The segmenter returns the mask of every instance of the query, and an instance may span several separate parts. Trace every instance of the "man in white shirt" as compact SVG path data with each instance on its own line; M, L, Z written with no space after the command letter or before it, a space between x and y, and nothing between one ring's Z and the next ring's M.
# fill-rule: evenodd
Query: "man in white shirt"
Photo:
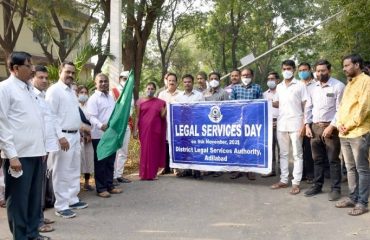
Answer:
M33 90L34 93L37 97L38 102L41 109L42 115L44 119L45 139L45 143L46 153L55 152L59 150L58 138L57 138L55 125L56 119L55 115L53 115L49 105L45 100L45 91L48 86L48 73L46 67L38 64L35 68L35 74L32 80ZM46 178L47 166L47 156L44 156L42 163L42 189L41 206L40 219L39 232L50 232L55 229L50 225L53 221L44 217L43 211L45 207Z
M75 72L75 65L71 62L63 62L60 67L60 72L59 81L51 86L46 93L46 100L49 104L53 113L57 117L56 132L59 140L60 150L49 154L49 157L52 164L53 174L52 174L54 194L56 200L54 206L56 215L65 218L73 218L77 214L70 209L81 209L86 208L88 204L79 200L78 195L80 188L80 176L81 154L80 136L79 129L81 125L81 120L79 112L79 104L75 92L71 87L74 80Z
M11 73L10 77L0 83L0 139L1 157L5 159L4 165L6 205L7 209L9 227L13 235L13 239L37 239L43 237L39 235L38 229L40 218L41 204L42 164L42 156L46 156L45 144L44 121L36 97L33 93L28 81L32 78L34 67L31 62L31 55L25 52L14 52L10 54L8 61L8 67Z
M314 175L314 163L313 163L311 147L310 138L308 138L304 133L303 140L302 148L303 152L303 164L302 181L305 181L304 180L308 183L313 183ZM309 96L316 82L311 71L311 66L308 62L303 62L298 65L298 74L299 78L306 86L308 96Z
M184 91L178 94L175 99L175 102L189 103L193 102L204 101L204 97L202 93L197 90L196 91L193 87L194 83L194 77L190 74L185 74L182 78L183 85L184 89ZM184 177L192 174L190 169L184 169L186 170L178 171L176 175L179 177ZM194 170L193 175L195 179L203 180L201 179L203 179L199 170Z
M167 103L171 103L175 102L175 99L180 92L177 88L178 83L177 82L177 75L173 73L167 73L166 76L165 81L167 81L167 88L165 89L159 93L158 98L163 100ZM167 150L165 167L163 170L161 174L167 174L171 173L171 170L169 166L169 147L168 140L167 138L166 143Z
M108 127L108 121L114 109L115 103L114 99L109 93L109 81L108 76L100 72L95 78L96 89L93 95L89 99L87 103L87 111L92 128L91 133L92 142L94 150L94 173L97 195L103 198L107 198L111 196L111 194L118 194L123 192L122 189L115 188L113 184L114 165L116 153L98 161L97 156L97 147L102 136Z
M277 125L277 120L279 113L279 109L274 107L272 108L273 126L273 131L272 152L272 169L271 173L260 176L264 178L276 176L276 152L278 149L278 154L279 152L279 147L277 141L276 131ZM273 101L274 97L276 94L276 88L280 78L278 73L276 72L269 72L267 78L267 85L269 89L263 93L263 98L271 102Z
M292 146L292 150L294 162L292 186L290 193L294 195L300 193L300 183L302 176L303 165L302 146L302 135L304 131L303 116L304 118L304 108L307 97L307 91L305 85L298 80L293 78L296 67L294 61L290 60L286 60L282 62L282 70L283 80L277 87L277 94L275 95L273 105L276 107L280 106L279 109L279 114L277 122L277 137L280 149L280 167L281 173L279 182L272 185L271 188L276 189L284 188L288 187L289 175L289 163L288 159L290 150L290 146Z
M340 151L340 144L339 133L336 127L336 113L343 94L345 85L338 80L330 76L331 70L331 64L326 60L319 60L315 65L316 74L318 81L314 85L313 89L309 93L305 116L306 136L311 139L312 156L314 161L314 173L315 177L313 186L305 192L305 196L309 197L321 193L324 180L325 161L328 159L330 167L330 173L332 185L329 195L329 201L335 201L339 199L341 195L341 161L339 157Z
M176 74L172 73L168 73L167 76L167 88L159 93L158 98L163 100L167 102L165 103L173 103L176 97L180 92L177 88L178 83L177 82L177 78Z
M115 185L119 185L119 183L129 183L132 181L128 179L123 177L123 175L124 167L128 157L128 149L131 133L131 128L133 124L132 121L132 115L134 107L134 98L132 98L129 121L127 126L123 140L122 147L119 149L117 151L114 167L114 179L113 184ZM129 73L129 71L122 71L119 77L119 86L117 87L112 88L113 97L117 101L128 79Z
M194 81L194 77L192 75L188 74L187 74L182 77L184 91L179 93L175 98L175 102L184 102L188 103L191 102L204 101L204 98L202 93L198 91L193 88Z

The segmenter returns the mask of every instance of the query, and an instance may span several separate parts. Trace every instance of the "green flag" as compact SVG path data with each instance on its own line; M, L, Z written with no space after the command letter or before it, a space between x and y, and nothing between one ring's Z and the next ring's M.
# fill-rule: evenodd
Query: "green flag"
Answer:
M123 140L127 126L130 113L134 83L134 74L133 70L131 70L127 81L116 103L113 111L108 122L108 127L101 138L97 148L97 155L99 161L115 153L122 145Z

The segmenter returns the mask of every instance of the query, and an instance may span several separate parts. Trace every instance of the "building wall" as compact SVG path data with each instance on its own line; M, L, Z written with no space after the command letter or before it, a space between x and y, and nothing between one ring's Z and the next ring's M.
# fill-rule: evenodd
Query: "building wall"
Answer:
M31 30L31 25L26 21L25 21L14 50L15 51L25 51L29 53L33 56L41 57L45 57L41 47L37 40L33 38L33 33ZM79 47L90 42L90 28L88 28L82 37L77 45L68 56L67 60L72 61L77 54ZM0 80L7 78L6 67L6 62L4 59L0 59ZM91 70L88 69L84 69L84 74L81 75L87 78L91 75ZM53 54L54 58L58 58L57 48L54 44L53 50ZM0 7L0 19L3 19L3 9L1 4ZM0 25L0 32L3 33L3 29L4 27L2 22ZM16 19L16 27L19 21ZM40 62L34 62L34 64L38 64ZM57 34L56 28L54 33Z

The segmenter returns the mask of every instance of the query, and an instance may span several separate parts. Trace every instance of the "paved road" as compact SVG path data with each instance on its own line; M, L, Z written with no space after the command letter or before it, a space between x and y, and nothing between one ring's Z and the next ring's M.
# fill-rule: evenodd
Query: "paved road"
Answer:
M258 177L256 181L250 181L243 177L237 180L230 180L228 174L220 178L207 177L204 181L197 181L189 178L179 179L173 176L161 176L158 181L138 181L136 176L131 176L135 181L129 184L124 184L124 194L116 195L109 199L97 198L93 192L83 192L80 197L89 203L89 208L78 211L78 216L73 219L62 219L55 216L52 208L46 212L46 216L57 221L54 225L56 231L46 235L58 240L104 240L109 239L116 240L211 240L282 239L323 239L327 240L356 239L370 239L370 213L357 217L347 216L347 209L336 209L333 202L328 202L326 193L310 198L304 197L302 193L296 196L288 194L289 189L277 190L271 190L267 187L278 178L263 179ZM5 210L0 209L0 239L10 239L10 234L6 223ZM302 184L303 188L309 188L308 184ZM346 183L343 192L347 193ZM328 185L323 191L328 192Z

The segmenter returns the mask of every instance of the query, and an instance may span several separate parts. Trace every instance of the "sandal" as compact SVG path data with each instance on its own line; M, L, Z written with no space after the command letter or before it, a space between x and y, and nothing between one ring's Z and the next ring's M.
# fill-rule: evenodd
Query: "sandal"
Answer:
M288 184L287 183L279 182L277 183L276 183L270 186L270 188L276 190L274 189L287 188L288 186Z
M368 212L369 211L367 207L366 207L361 204L356 204L356 206L348 212L349 215L354 216L358 216Z
M340 208L350 208L355 207L355 202L354 202L349 198L347 198L341 201L336 203L335 206L335 207Z
M295 195L300 193L300 189L299 185L293 184L291 190L290 189L290 194Z
M42 226L38 228L38 231L42 233L50 232L54 231L54 229L51 225L45 224L43 225Z

